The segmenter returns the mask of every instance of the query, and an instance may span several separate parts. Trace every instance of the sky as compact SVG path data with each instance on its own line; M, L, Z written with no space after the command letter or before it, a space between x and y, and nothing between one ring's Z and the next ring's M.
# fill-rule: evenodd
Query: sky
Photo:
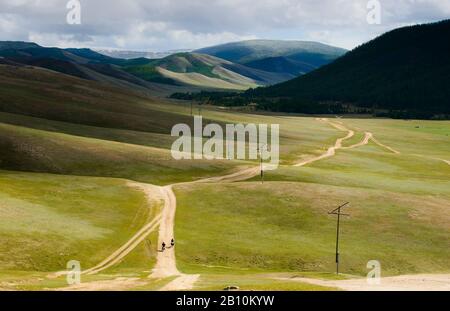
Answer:
M378 0L381 8L381 24L371 24L367 23L367 14L371 11L367 7L369 0L173 0L69 0L81 3L81 24L68 24L67 15L71 10L67 8L68 0L0 0L0 40L31 41L44 46L71 47L84 47L100 49L113 49L143 51L163 51L179 49L194 49L229 42L252 39L309 40L351 49L389 30L407 25L437 21L450 18L450 0Z

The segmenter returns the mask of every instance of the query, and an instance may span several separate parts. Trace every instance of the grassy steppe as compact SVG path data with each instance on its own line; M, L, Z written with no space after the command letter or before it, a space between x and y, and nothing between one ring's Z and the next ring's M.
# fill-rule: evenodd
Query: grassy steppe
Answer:
M346 119L345 124L371 132L381 141L385 144L392 147L401 152L407 154L415 154L436 157L450 160L450 121L407 120L378 119Z
M381 261L384 275L392 275L412 273L433 273L450 271L448 246L450 242L450 167L442 161L431 158L439 156L448 159L449 141L444 138L450 129L449 121L437 123L439 130L425 131L420 136L422 140L415 150L406 149L414 144L394 137L399 133L394 128L406 121L376 120L343 120L344 124L355 124L364 130L373 130L376 138L396 149L407 152L400 154L395 154L371 142L366 146L355 149L338 151L336 156L304 167L281 166L277 171L266 172L266 182L263 186L257 181L233 184L191 185L176 188L178 203L176 232L178 239L178 260L182 270L194 273L243 273L263 271L334 271L335 218L326 214L338 204L350 201L352 206L346 210L352 215L343 219L341 250L342 272L362 275L367 273L366 264L369 260L376 259ZM427 121L412 121L423 129L435 124ZM412 133L417 129L416 125L401 129L405 133ZM430 159L406 153L420 154L425 149ZM441 140L441 146L434 147L437 140ZM355 135L362 136L360 131Z
M383 191L300 183L278 182L268 182L263 186L257 183L241 183L234 185L206 185L191 187L180 187L177 192L178 202L176 234L178 239L177 254L181 270L193 273L205 273L219 271L241 272L256 271L334 271L335 219L326 214L337 204L349 200L353 206L347 210L352 216L342 222L342 271L351 274L365 274L365 264L372 259L381 260L384 274L398 274L428 272L444 272L450 269L448 264L450 235L449 225L450 211L441 209L450 201L442 199L430 200L426 198Z
M363 275L368 259L381 260L384 274L449 272L450 216L450 167L441 160L450 160L450 122L355 119L340 119L344 124L356 131L355 136L342 145L348 146L360 141L365 131L371 131L379 141L401 152L396 154L371 142L366 146L350 150L339 150L335 156L301 168L289 166L300 159L323 153L346 133L308 117L238 113L215 107L202 107L203 122L280 124L281 165L278 170L265 173L266 183L262 186L257 179L234 184L200 184L175 187L178 203L176 219L177 258L179 267L183 272L202 274L196 289L220 289L227 285L238 285L245 289L276 289L307 290L323 288L271 279L267 272L324 272L334 271L335 219L326 213L341 202L351 201L350 216L342 221L342 269L345 273ZM175 123L192 123L189 104L155 99L137 91L121 90L99 83L77 79L45 70L0 66L0 170L0 289L5 283L16 282L19 289L39 289L66 285L63 279L46 280L47 272L63 269L69 259L81 260L83 268L89 268L108 256L153 216L159 205L149 206L141 192L128 186L123 178L162 185L224 174L256 163L232 161L176 161L171 158L170 147L173 141L169 131ZM108 280L120 275L146 278L154 262L157 236L155 231L119 264L97 276L87 277L83 281ZM157 289L169 281L137 283L134 289Z
M96 265L118 248L155 215L161 209L160 202L156 201L150 205L142 192L128 186L124 180L115 179L66 176L0 171L0 180L1 186L0 199L0 265L2 272L11 271L45 272L63 270L69 260L80 260L83 270ZM154 258L148 258L149 267Z

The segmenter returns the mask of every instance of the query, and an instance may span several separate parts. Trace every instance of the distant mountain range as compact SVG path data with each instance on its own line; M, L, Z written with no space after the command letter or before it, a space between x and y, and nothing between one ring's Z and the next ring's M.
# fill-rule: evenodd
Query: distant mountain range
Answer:
M277 110L292 111L310 110L311 105L320 111L319 106L330 107L330 104L351 105L362 108L377 109L383 109L399 116L428 116L442 114L450 114L450 39L450 19L436 23L412 26L402 28L391 31L357 48L330 64L305 75L281 84L248 92L248 96L261 99ZM273 103L268 103L269 98L279 98L279 100L269 100Z
M279 83L315 69L345 53L345 50L311 42L258 41L254 40L208 48L202 51L177 53L156 59L149 59L145 57L132 58L124 57L112 57L104 54L116 55L112 53L101 53L88 49L66 49L42 47L35 43L6 41L0 43L0 63L12 65L27 65L41 67L84 79L98 81L124 87L137 87L155 90L161 84L164 89L171 88L175 91L180 91L179 87L187 87L193 90L240 90ZM241 55L235 62L230 55ZM214 55L216 50L225 58L220 58ZM247 47L244 52L243 46Z
M46 68L61 73L88 80L92 80L102 82L116 87L133 88L139 88L143 90L152 90L155 92L169 93L174 90L164 90L163 86L153 84L132 75L121 69L121 66L147 60L145 59L138 59L130 61L112 58L95 52L89 49L68 49L50 48L42 47L34 43L22 42L0 42L0 64L20 66L32 66Z
M191 50L184 49L178 50L172 50L160 52L133 51L122 50L118 50L96 49L95 51L101 54L115 58L128 59L141 58L156 59L160 59L174 54L181 53L191 52Z

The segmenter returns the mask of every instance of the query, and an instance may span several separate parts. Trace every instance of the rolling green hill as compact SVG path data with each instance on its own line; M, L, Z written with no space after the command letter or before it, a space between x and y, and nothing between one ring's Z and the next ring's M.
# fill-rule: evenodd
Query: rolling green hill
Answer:
M211 55L250 67L270 72L284 73L290 75L290 78L295 77L325 65L346 53L346 50L315 42L303 41L256 40L248 40L239 42L231 43L200 49L195 52Z
M34 43L20 42L0 42L0 63L18 66L32 66L44 68L69 75L88 80L96 81L123 88L133 89L159 96L166 96L176 91L184 90L189 91L197 89L192 86L188 88L175 86L171 83L167 84L155 83L144 80L122 69L123 66L133 66L149 63L148 59L140 58L128 60L112 58L93 51L89 49L63 49L42 47ZM166 81L155 81L164 83Z
M215 57L203 54L189 53L178 53L161 59L153 60L149 60L147 64L142 64L127 66L123 67L126 71L148 81L172 83L176 84L201 86L209 88L222 89L236 89L234 90L246 89L260 85L266 85L285 80L285 76L281 73L272 73L240 65Z

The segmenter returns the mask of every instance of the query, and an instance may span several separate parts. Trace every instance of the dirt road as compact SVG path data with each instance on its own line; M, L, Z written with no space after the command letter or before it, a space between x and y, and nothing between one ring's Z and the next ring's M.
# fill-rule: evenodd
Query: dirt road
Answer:
M163 215L159 213L157 216L142 228L129 240L126 243L98 265L82 272L82 274L92 275L104 270L118 263L127 255L133 250L151 233L158 227ZM160 187L148 184L133 182L128 182L129 186L142 190L145 194L150 207L151 206L159 201L166 201L164 197L160 194Z
M160 224L159 231L158 245L162 245L163 242L169 245L172 238L174 238L174 228L176 208L176 197L173 191L173 186L199 183L226 182L233 182L248 179L258 175L260 171L259 167L252 167L228 175L203 179L201 180L170 185L161 188L165 198L164 208L162 212L162 220ZM198 279L200 275L191 275L181 274L178 270L176 266L175 247L166 249L163 253L160 248L157 257L157 261L151 275L148 277L153 278L165 278L175 276L178 277L160 290L187 290L192 289L195 283Z
M391 277L382 277L380 284L369 284L366 278L333 281L297 277L299 278L282 278L282 280L298 281L299 282L312 284L322 286L333 287L348 291L450 291L450 274L441 274L437 275L429 274L424 274L420 275L406 275Z
M159 227L159 238L157 260L156 264L151 275L154 278L161 278L181 275L176 266L175 247L170 248L170 242L173 237L174 239L174 228L176 205L176 198L171 185L165 187L161 187L161 192L163 193L165 201L164 207L162 213L162 220ZM165 251L162 251L161 246L164 241L168 247Z
M162 291L168 291L187 290L192 289L199 278L201 276L197 275L191 275L183 274L178 277L174 280L166 285L159 290Z
M336 154L336 150L343 149L350 149L362 146L368 144L369 140L373 138L372 133L368 132L365 133L365 136L362 141L358 143L351 146L345 147L341 146L343 142L353 137L355 133L351 130L347 128L343 125L339 123L332 122L327 119L321 118L323 119L317 119L318 121L327 123L328 124L341 131L347 132L347 135L345 137L337 139L334 146L330 147L326 152L318 156L303 160L293 165L296 167L299 167L307 165L320 160L334 156Z
M109 280L97 281L89 282L85 282L67 287L61 288L56 289L56 291L122 291L132 289L137 287L147 285L139 278L115 278L117 279Z

